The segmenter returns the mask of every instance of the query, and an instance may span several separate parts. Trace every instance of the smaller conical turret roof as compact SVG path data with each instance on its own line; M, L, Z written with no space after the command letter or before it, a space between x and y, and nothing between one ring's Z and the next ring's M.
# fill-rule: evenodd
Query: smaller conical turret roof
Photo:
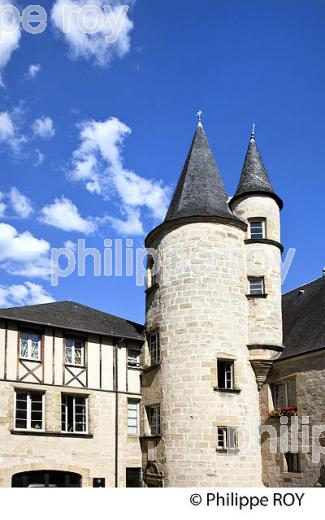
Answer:
M281 210L283 206L283 203L279 196L275 193L273 189L255 140L255 124L251 135L241 175L237 190L231 201L231 205L237 200L242 197L252 195L267 195L275 199Z

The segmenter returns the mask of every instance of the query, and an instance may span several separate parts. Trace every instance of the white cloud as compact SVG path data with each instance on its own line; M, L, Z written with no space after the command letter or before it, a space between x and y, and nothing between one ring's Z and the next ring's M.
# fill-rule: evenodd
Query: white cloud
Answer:
M41 70L41 65L39 64L31 64L28 69L28 71L26 75L27 79L33 79L38 75Z
M70 240L68 240L64 243L64 247L71 250L71 251L75 251L77 248L77 244L74 242Z
M14 261L23 262L35 260L42 256L47 255L51 245L45 240L36 238L28 231L20 233L13 226L4 223L0 223L0 262L8 261Z
M24 195L16 188L12 187L8 195L12 208L16 214L22 218L28 218L33 212L33 208L30 200Z
M8 286L0 285L0 307L8 307L25 305L29 305L49 303L55 301L53 297L40 285L30 282L24 282L26 283Z
M3 217L5 213L6 209L6 204L4 202L4 194L0 192L0 217Z
M19 106L10 111L0 112L0 144L8 146L14 154L19 154L20 150L22 144L26 142L26 138L20 131L19 126L19 122L21 118L22 114L22 108Z
M36 167L40 166L43 162L45 157L43 153L37 148L35 150L35 158L34 163L33 163L35 167Z
M13 24L8 15L6 17L4 13L1 17L0 32L0 85L3 86L2 73L9 61L13 52L19 47L19 43L21 35L20 24ZM0 0L0 8L4 6L13 5L9 0Z
M83 218L79 213L78 209L72 202L72 201L62 196L61 199L55 199L54 203L46 206L42 208L40 220L41 222L65 231L71 231L80 232L86 234L90 234L94 232L97 227L95 222L88 218L88 219Z
M139 209L129 208L125 208L125 212L127 217L125 221L121 219L108 216L106 218L111 224L113 228L119 233L123 235L143 235L144 233L143 225L141 221L141 215Z
M0 223L0 268L13 275L18 275L31 277L48 278L50 271L50 260L49 256L50 248L50 244L45 240L36 238L28 231L20 233L16 228L8 224Z
M135 229L138 234L142 226L140 218L140 208L147 208L152 216L158 220L163 219L166 213L170 190L158 181L143 178L134 172L124 168L121 152L125 137L131 133L131 129L115 117L102 122L93 120L84 122L81 126L80 138L81 142L79 148L74 151L72 159L72 168L69 175L72 180L83 182L88 190L101 195L105 198L109 198L117 194L121 202L122 213L127 214L127 220L130 224L131 235ZM116 228L125 221L111 217L110 221Z
M43 116L43 117L36 119L33 124L32 127L34 134L35 135L44 139L49 139L55 136L55 130L54 126L53 121L50 117L47 117Z
M9 139L12 139L15 133L15 131L14 124L10 115L8 112L3 112L1 113L0 114L0 141L5 141Z
M125 11L125 3L120 0L111 0L109 3L104 0L56 0L51 13L51 19L54 25L63 35L69 47L71 57L74 59L82 58L92 60L98 65L105 66L111 62L115 57L122 58L130 50L130 33L133 27L133 22L130 20ZM109 16L105 16L103 6L108 4L111 8ZM96 10L102 12L102 18L99 18L94 11L94 5ZM111 43L105 41L105 37L112 35ZM87 34L86 31L90 32L92 27L95 31L91 34ZM84 24L86 30L82 30L82 23ZM128 5L134 2L129 1Z

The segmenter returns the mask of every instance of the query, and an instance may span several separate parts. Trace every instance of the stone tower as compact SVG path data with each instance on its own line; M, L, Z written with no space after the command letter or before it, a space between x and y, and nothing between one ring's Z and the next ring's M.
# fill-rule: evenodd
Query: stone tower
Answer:
M279 198L273 193L252 135L239 188L230 203L200 120L186 161L164 222L148 234L146 244L149 252L146 309L147 341L144 355L142 435L144 480L148 486L262 486L261 456L258 435L260 413L258 387L265 378L272 359L281 346L280 256L279 243ZM248 263L248 252L255 244L249 233L252 218L263 222L262 227L267 230L267 237L263 235L256 247L272 251L275 264L267 278L263 280L263 288L259 289L257 278L265 276L264 271L256 275ZM155 249L161 265L158 274L150 254ZM256 299L249 291L256 291Z
M260 294L256 294L248 297L248 346L251 363L255 372L259 390L263 385L272 366L272 361L283 349L282 307L281 284L281 256L283 249L280 240L280 212L283 207L283 202L274 192L255 141L255 131L253 127L237 191L230 202L230 206L236 215L248 223L248 229L245 241L248 279L253 281L260 280L263 290Z

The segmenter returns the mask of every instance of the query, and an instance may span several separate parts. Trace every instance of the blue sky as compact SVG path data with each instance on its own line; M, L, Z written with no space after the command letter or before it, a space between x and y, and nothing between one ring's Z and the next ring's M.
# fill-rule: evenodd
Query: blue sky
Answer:
M325 74L325 0L274 0L270 2L258 0L203 0L199 3L190 0L171 2L140 0L132 3L116 43L106 46L101 33L88 40L77 34L68 37L62 33L61 16L66 0L40 3L49 15L48 26L42 34L32 35L22 31L0 47L0 67L3 86L0 91L0 223L0 301L2 305L26 304L49 299L70 299L138 321L144 321L144 289L136 285L134 277L92 277L91 265L85 277L70 276L52 288L48 278L49 250L85 238L87 247L96 247L103 251L103 238L133 239L136 247L142 247L145 234L160 221L184 162L196 124L195 112L200 108L204 111L204 126L230 195L236 188L248 142L251 125L256 122L257 141L274 188L286 203L282 216L282 240L286 248L296 248L297 252L283 289L288 290L320 276L325 263L322 233L325 223L323 211L325 156L324 136L325 118L324 94ZM17 6L21 12L28 2L20 2ZM121 2L114 0L111 4L118 9Z

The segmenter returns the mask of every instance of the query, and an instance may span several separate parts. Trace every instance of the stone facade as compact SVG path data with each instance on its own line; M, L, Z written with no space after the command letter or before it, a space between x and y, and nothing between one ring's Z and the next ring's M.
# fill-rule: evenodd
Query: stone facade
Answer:
M70 372L67 378L67 371L74 373L74 367L64 365L64 337L73 336L78 332L47 328L33 328L42 335L42 354L40 362L22 360L19 356L19 339L20 331L33 326L29 325L2 321L0 330L0 487L10 487L12 476L21 472L41 470L72 472L82 476L82 487L92 487L94 478L105 478L106 487L126 487L126 468L142 468L142 456L138 430L137 435L128 435L128 398L140 402L141 397L140 380L140 368L128 368L127 359L128 350L125 342L116 346L116 339L108 337L101 337L90 334L85 337L86 353L85 369L78 367L77 377L74 381ZM14 418L15 402L15 390L22 390L44 392L44 431L17 431ZM63 394L87 397L88 428L86 434L64 433L61 428L61 398ZM129 340L127 347L140 350L142 343ZM116 448L118 457L116 466ZM116 484L116 469L118 476Z
M270 446L270 435L266 430L262 437L263 473L264 485L272 487L305 487L324 486L325 448L325 412L324 403L325 381L325 359L323 351L308 354L277 361L274 365L267 384L262 388L260 397L261 401L261 414L263 428L270 425L279 432L280 426L280 418L268 418L267 411L273 409L274 405L271 390L273 384L293 381L296 387L297 399L297 417L288 420L289 437L288 444L289 452L292 448L291 434L294 428L299 429L297 434L300 472L288 472L286 467L285 456L278 448L278 453L272 453ZM305 451L302 445L302 437L304 431L307 448Z

